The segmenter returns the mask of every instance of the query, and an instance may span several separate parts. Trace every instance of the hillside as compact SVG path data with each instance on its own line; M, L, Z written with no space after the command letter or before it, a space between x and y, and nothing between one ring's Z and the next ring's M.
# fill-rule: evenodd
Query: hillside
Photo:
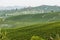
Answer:
M41 24L43 25L39 24L33 25L21 28L13 29L7 29L5 30L5 29L1 32L5 31L7 33L7 38L10 40L30 40L33 35L42 37L43 38L47 40L47 37L48 39L51 33L51 35L54 39L57 33L60 35L60 31L59 33L60 29L60 22L51 22L53 23ZM16 36L16 34L17 34L17 35Z
M50 13L45 13L41 14L43 13L40 14L36 13L38 14L33 14L21 15L13 16L6 19L7 20L17 21L24 22L48 22L49 21L50 22L55 21L59 21L60 19L60 12L52 12Z
M60 19L60 12L53 12L49 13L45 13L41 14L43 13L39 14L32 14L22 15L12 16L4 19L3 17L0 23L0 27L5 28L14 28L18 27L16 28L20 27L18 28L28 26L36 24L45 24L49 22L54 22L58 21L59 23Z
M49 22L53 22L58 21L59 23L60 19L60 12L51 12L49 13L42 13L38 14L40 13L35 14L31 14L21 15L12 16L7 18L1 18L0 27L5 28L9 28L22 27L28 26L36 24L44 24Z

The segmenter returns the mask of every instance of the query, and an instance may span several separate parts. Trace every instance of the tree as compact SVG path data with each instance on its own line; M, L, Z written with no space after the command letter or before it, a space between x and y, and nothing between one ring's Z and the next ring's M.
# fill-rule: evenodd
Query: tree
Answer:
M51 12L54 12L52 9Z

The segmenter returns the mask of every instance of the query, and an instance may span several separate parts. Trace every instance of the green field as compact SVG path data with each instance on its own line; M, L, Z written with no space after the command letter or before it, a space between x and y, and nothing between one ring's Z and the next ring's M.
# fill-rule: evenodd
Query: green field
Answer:
M51 39L50 37L54 38L52 39L54 40L60 40L60 36L59 38L60 34L60 12L49 12L51 13L47 13L35 14L31 14L23 15L13 16L6 18L3 22L3 18L1 19L0 20L0 40L46 40ZM2 26L3 25L5 26Z
M47 40L51 35L55 40L56 35L59 34L60 36L60 22L49 22L51 23L41 24L37 24L33 25L20 28L16 28L12 29L13 28L9 29L1 29L1 33L4 35L2 37L6 36L6 40L9 40L7 39L12 40L31 40L31 37L34 36L38 36L44 39L45 40ZM5 40L4 38L3 40ZM6 34L5 35L5 33L6 33Z

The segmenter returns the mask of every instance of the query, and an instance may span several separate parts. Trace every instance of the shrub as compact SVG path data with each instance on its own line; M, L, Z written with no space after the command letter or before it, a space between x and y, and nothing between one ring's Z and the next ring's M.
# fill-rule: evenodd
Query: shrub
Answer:
M45 40L41 37L37 36L33 36L32 35L31 40Z

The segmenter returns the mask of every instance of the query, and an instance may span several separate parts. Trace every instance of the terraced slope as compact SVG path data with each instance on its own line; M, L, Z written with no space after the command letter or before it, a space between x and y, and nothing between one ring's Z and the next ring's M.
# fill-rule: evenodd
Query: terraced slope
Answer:
M30 40L33 35L41 36L43 38L47 40L47 39L50 35L50 33L52 37L55 37L57 33L60 35L60 22L51 22L53 23L41 24L43 25L39 24L33 25L21 28L11 29L7 29L1 30L3 31L1 32L6 31L8 39L13 40Z
M60 12L54 12L56 13L52 12L50 13L45 13L41 14L43 13L39 14L29 14L25 15L13 16L6 19L5 20L5 24L11 25L12 28L17 27L21 28L20 27L30 26L28 25L40 24L38 23L43 24L50 22L60 21Z
M39 14L29 14L25 15L13 16L9 18L6 19L9 20L18 21L29 22L37 22L35 21L40 22L38 21L42 22L53 21L60 20L60 12L52 13L54 12L50 13L45 13L41 14L43 13Z

